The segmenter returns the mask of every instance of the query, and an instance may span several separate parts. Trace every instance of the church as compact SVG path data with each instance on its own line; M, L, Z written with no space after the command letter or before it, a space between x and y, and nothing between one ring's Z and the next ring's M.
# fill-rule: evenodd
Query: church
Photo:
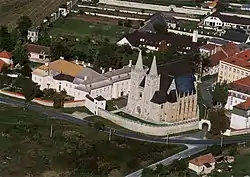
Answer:
M142 54L140 50L136 64L131 70L131 85L130 92L128 96L128 100L126 108L126 112L130 114L143 120L155 123L170 123L181 122L185 121L194 120L198 118L197 99L197 88L196 79L194 73L194 67L192 62L184 60L180 61L176 61L162 65L157 66L156 57L154 57L150 68L143 65Z

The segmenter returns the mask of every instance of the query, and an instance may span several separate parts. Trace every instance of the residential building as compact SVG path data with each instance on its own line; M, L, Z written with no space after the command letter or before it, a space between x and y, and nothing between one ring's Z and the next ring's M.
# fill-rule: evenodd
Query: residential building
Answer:
M210 66L208 70L205 74L206 75L213 75L218 73L219 69L219 64L221 60L225 59L234 55L237 53L241 52L240 51L239 47L235 44L231 42L227 43L222 46L219 46L214 49L213 52L214 54L209 57ZM207 45L209 45L208 43ZM210 45L212 45L211 43Z
M115 98L117 98L128 95L130 91L130 74L132 66L132 61L126 66L120 69L114 70L111 67L108 72L104 72L101 74L86 66L85 66L84 62L75 61L75 63L60 59L53 62L47 63L39 67L32 72L32 80L40 85L41 90L52 88L59 92L60 91L65 90L69 96L74 97L74 100L92 100L88 98L87 99L86 95L94 99L93 104L99 100L100 105L103 101L99 99L101 95L106 101Z
M235 29L239 28L247 30L249 28L250 22L250 18L246 18L237 16L230 15L226 15L220 12L216 11L207 17L203 20L203 27L209 29L216 29L214 30L220 29L224 29L235 28Z
M43 46L34 44L27 44L24 46L27 51L28 51L29 55L29 60L33 62L44 63L49 62L50 56L50 47Z
M189 164L188 168L194 171L198 174L208 174L212 172L215 168L215 159L211 153L208 154L204 155L203 155L195 158L189 161Z
M198 50L198 48L202 45L201 41L197 39L197 35L194 29L194 36L192 37L183 35L179 35L172 33L163 34L147 33L136 31L125 36L120 40L117 43L117 45L127 45L134 49L146 48L150 51L164 51L171 47L177 48L178 51L185 54L186 53L191 50Z
M216 50L216 48L219 46L215 44L206 44L201 46L200 45L199 50L200 54L205 57L208 57L214 54L215 54Z
M156 63L156 58L154 57L151 67L149 68L143 65L143 62L141 52L140 52L135 66L131 71L131 82L130 91L126 108L126 112L129 114L144 120L157 123L172 122L180 122L184 121L197 120L197 104L196 83L196 79L193 72L193 64L188 61L178 61L157 66Z
M13 60L13 56L12 53L6 51L2 51L1 53L0 51L0 60L1 60L8 66L12 65L13 63L12 58Z
M217 37L213 38L207 40L207 44L213 44L219 46L221 46L229 42L230 41L225 40L221 38L215 38Z
M228 95L227 102L225 106L225 109L232 110L234 106L246 101L249 97L250 99L250 77L245 77L241 79L233 82L233 83L230 84L230 88L228 90Z
M220 61L218 76L218 82L225 82L230 83L240 79L246 77L250 75L250 65L249 61L250 57L250 49L245 50L240 52L239 53L227 58Z
M139 32L148 33L157 33L159 29L156 28L160 28L160 30L166 30L167 33L167 28L176 28L178 25L178 20L168 14L164 12L156 12L156 13L152 15L149 19L145 21L143 26L139 29L138 30Z
M234 106L232 111L231 118L230 128L237 130L250 128L250 99L245 100L247 101L241 103Z
M39 31L36 27L32 27L30 28L29 28L28 32L27 39L34 43L36 43L38 41Z
M2 60L0 60L0 74L6 67L7 69L7 67L6 63Z

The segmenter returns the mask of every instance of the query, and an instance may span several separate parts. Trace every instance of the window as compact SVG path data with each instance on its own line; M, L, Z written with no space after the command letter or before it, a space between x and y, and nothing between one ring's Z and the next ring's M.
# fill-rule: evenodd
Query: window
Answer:
M231 71L231 67L229 67L229 71Z
M161 106L161 109L163 109L163 103Z
M140 91L139 97L142 98L142 93Z
M236 72L236 69L234 67L233 72Z

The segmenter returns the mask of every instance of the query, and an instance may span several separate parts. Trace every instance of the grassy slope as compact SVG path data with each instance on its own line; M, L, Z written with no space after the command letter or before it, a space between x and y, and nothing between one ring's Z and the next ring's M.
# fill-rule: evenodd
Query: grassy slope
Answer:
M108 135L86 126L80 126L62 121L48 119L47 117L36 112L28 111L23 111L22 108L0 105L0 128L1 132L0 141L0 173L4 176L22 177L28 174L32 174L38 177L45 172L62 173L63 176L67 176L74 171L75 176L86 175L91 177L91 173L97 173L97 176L106 176L111 169L118 169L123 175L127 173L161 159L183 149L183 146L173 146L159 145L113 137L111 143L107 141ZM53 138L49 137L51 124L53 124L54 129Z

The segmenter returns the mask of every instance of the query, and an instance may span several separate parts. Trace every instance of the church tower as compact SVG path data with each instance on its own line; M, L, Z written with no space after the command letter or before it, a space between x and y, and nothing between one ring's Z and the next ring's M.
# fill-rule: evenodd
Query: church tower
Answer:
M140 109L139 111L135 111L137 105L139 100L140 100L142 96L141 93L140 95L141 91L139 87L140 84L144 78L146 74L147 70L147 69L144 68L143 63L142 56L142 52L140 51L138 56L136 64L131 70L131 79L130 92L128 97L127 110L129 112L132 114L135 112L137 112L137 114L140 114Z
M158 74L156 61L156 57L154 56L149 73L147 74L145 82L144 97L144 106L145 110L143 110L144 115L142 116L148 119L150 119L151 106L150 102L152 98L154 95L154 93L160 89L160 75Z

